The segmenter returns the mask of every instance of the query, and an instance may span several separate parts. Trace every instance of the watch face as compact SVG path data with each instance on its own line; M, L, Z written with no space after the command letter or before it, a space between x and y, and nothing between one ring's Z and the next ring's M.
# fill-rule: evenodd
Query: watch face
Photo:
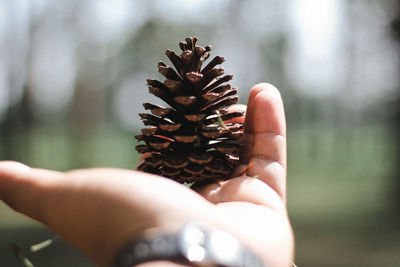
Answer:
M206 250L205 246L206 238L206 233L199 224L193 223L185 225L181 232L180 239L180 243L182 252L187 259L191 262L203 262L206 257Z
M238 240L233 236L222 231L213 231L209 232L198 223L193 222L186 225L182 228L179 241L182 253L187 260L194 263L199 266L241 266L241 262L243 262L243 254L242 248Z
M236 238L231 235L221 231L214 231L210 236L207 243L210 256L214 261L221 263L236 263L240 262L241 258L241 246L239 242Z

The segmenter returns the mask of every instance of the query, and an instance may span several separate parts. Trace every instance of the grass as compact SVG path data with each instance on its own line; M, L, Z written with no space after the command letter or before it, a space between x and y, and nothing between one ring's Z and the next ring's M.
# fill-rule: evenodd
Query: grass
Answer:
M371 126L359 126L351 128L339 128L327 125L309 125L290 129L288 137L289 150L288 191L288 207L296 238L296 262L297 266L397 266L400 261L400 230L392 213L393 209L389 192L393 184L392 169L394 165L390 138L383 127ZM52 127L38 127L31 131L28 149L25 142L19 141L22 135L15 135L14 144L25 144L15 148L20 151L14 159L21 160L33 166L61 170L74 168L104 166L134 169L138 156L134 148L136 142L133 137L134 133L118 131L109 126L103 126L90 135L75 137L64 126L56 125ZM51 233L41 226L12 211L4 205L0 205L0 258L5 266L15 267L22 266L13 253L9 243L13 242L25 249L32 245L52 237ZM28 253L28 257L36 267L44 266L91 266L90 262L76 250L61 240L57 240L51 246L36 253Z
M289 136L288 205L290 215L296 237L296 263L301 266L397 266L400 261L400 228L397 224L390 193L394 180L392 176L392 170L395 163L392 159L391 141L384 128L374 127L368 127L353 129L316 128L302 128L297 132L292 132ZM326 146L319 145L317 150L310 145L315 141ZM294 144L291 152L290 145L297 142L297 148ZM308 155L302 158L299 154ZM318 134L309 132L315 130Z

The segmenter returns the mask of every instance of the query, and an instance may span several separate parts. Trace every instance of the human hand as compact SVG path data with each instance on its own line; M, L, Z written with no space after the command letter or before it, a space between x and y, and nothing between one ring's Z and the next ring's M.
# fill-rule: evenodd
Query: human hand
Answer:
M209 185L196 192L171 180L140 172L117 169L98 169L76 170L64 173L54 171L30 168L20 163L12 162L0 162L0 198L16 210L44 224L67 241L80 249L100 266L108 266L112 258L127 241L151 231L174 232L189 220L200 221L214 228L222 229L234 235L248 247L261 256L263 260L271 266L288 266L293 254L293 237L285 206L286 164L285 122L282 101L278 91L272 86L265 84L258 84L251 90L245 122L245 145L241 150L242 165L236 170L238 177L216 184Z

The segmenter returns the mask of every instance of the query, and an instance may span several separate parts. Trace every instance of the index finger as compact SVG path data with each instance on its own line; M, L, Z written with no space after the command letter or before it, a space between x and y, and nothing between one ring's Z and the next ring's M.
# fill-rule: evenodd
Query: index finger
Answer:
M244 145L241 149L240 159L242 165L237 169L248 176L256 176L268 185L285 201L286 191L286 125L283 104L279 91L273 86L269 84L262 83L254 86L250 93L245 121L245 131L243 141Z

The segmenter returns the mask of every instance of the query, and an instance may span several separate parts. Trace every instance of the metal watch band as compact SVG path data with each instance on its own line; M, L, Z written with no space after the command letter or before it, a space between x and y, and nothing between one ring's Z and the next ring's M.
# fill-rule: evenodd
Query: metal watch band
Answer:
M236 238L222 231L207 231L199 222L191 222L184 225L178 233L174 234L165 234L150 238L142 238L136 239L126 245L122 251L116 257L114 263L114 267L131 267L141 263L163 260L186 264L190 266L198 266L243 267L266 267L259 258L249 250L242 246Z
M143 263L153 261L163 260L174 261L180 261L182 257L179 252L178 243L175 235L160 235L153 239L137 239L131 242L122 250L118 256L115 261L115 267L131 267Z

